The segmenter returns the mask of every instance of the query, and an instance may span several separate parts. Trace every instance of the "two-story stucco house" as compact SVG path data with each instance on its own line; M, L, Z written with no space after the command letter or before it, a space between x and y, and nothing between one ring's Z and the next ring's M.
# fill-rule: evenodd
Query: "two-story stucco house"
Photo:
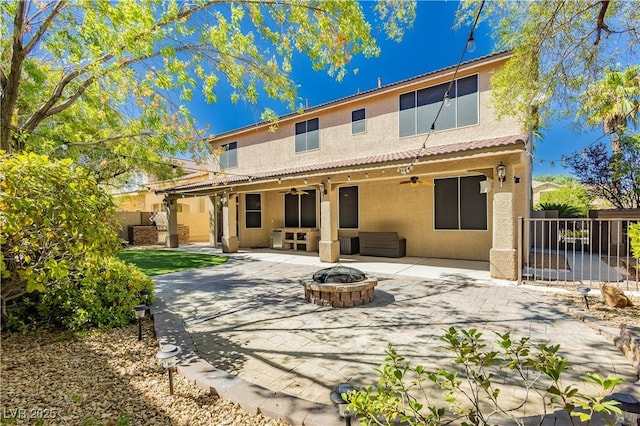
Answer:
M491 75L508 61L510 53L499 53L461 64L458 69L454 66L356 94L281 117L275 132L264 122L220 134L211 140L212 147L223 154L212 158L213 166L220 171L205 182L173 188L164 193L169 202L185 196L208 196L211 203L211 241L221 242L225 251L232 252L241 247L265 247L317 251L321 261L336 262L340 255L340 240L358 236L363 231L395 232L406 241L406 256L413 256L490 261L491 276L515 280L517 273L517 218L528 216L530 191L529 136L522 133L521 124L512 119L497 119L491 107ZM444 95L453 80L448 97Z

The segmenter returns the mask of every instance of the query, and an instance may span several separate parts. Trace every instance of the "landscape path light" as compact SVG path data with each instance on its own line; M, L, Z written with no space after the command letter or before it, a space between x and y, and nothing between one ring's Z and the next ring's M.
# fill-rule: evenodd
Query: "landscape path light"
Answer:
M356 390L354 386L348 383L344 383L337 386L330 394L330 398L333 403L337 405L340 417L344 418L346 426L351 426L351 418L352 414L349 408L349 401L343 395L351 391Z
M587 310L589 310L589 304L587 294L591 291L590 287L582 285L577 288L577 291L583 296L586 306Z
M181 350L178 346L169 344L161 347L161 350L157 353L156 358L162 361L162 364L165 369L167 369L169 377L169 385L170 395L173 395L173 371L178 363L177 355L181 353Z
M138 323L138 327L139 331L138 336L138 340L141 341L142 339L142 327L141 322L145 315L148 308L147 305L138 305L134 307L134 309L135 315L137 319Z

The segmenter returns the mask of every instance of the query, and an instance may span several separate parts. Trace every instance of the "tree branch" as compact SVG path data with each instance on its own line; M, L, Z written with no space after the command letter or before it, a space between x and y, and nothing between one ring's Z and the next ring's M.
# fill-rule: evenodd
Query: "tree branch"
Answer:
M607 33L607 35L611 34L612 32L605 23L604 20L609 4L609 0L601 0L601 7L597 19L597 23L596 32L597 30L596 39L593 45L598 45L600 41L602 32L603 31Z
M40 40L51 24L55 18L65 6L67 2L66 0L60 0L55 6L49 15L40 26L34 35L24 48L25 55L28 55L35 46Z

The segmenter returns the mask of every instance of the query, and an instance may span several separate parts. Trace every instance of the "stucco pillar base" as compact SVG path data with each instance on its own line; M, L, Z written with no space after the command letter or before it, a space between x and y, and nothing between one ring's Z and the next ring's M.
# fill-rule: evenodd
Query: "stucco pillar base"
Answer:
M171 248L177 248L179 245L179 239L177 234L168 234L166 238L166 247Z
M517 280L517 250L513 249L490 249L490 274L492 278L512 280Z
M238 238L237 236L234 236L230 237L223 237L222 240L222 251L225 253L234 253L238 252L239 246Z
M339 241L319 241L319 257L321 262L329 262L333 263L338 261L340 256L340 245Z

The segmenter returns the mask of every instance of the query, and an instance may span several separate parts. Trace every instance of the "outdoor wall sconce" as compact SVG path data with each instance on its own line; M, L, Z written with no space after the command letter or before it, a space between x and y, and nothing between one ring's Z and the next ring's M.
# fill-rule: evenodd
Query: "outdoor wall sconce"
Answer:
M326 190L324 182L321 182L319 185L319 189L322 194L325 195L327 194L327 190Z
M161 361L164 368L167 369L169 378L169 394L173 396L173 371L178 364L177 355L181 353L181 349L174 345L164 345L158 353L157 352L156 358Z
M345 419L345 426L351 426L351 421L352 413L349 407L349 402L346 398L345 394L356 389L354 386L348 383L344 383L337 386L330 394L330 398L333 403L338 407L339 416Z
M497 175L498 179L500 183L501 188L502 187L506 179L506 166L501 163L496 167Z
M141 322L144 317L146 312L148 308L147 305L142 304L134 307L135 316L136 316L138 323L138 341L142 341L142 333Z

